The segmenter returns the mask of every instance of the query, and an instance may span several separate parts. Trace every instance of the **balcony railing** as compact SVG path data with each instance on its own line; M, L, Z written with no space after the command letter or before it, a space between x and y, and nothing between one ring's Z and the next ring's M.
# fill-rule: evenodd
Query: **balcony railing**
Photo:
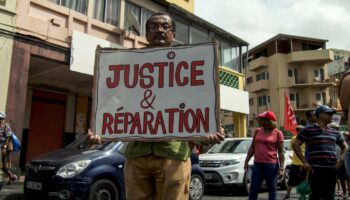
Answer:
M334 60L334 54L332 51L328 50L311 50L307 51L300 51L292 52L287 55L287 62L290 63L296 63L309 62L313 62L321 64L324 64L330 62Z
M270 81L268 80L259 80L261 81L257 81L252 83L248 85L246 85L247 91L252 92L256 92L264 90L269 90L270 88Z
M331 79L327 79L319 81L308 82L302 79L296 81L295 78L296 77L288 77L288 86L292 88L296 88L311 87L323 88L326 87L334 86L336 85Z
M247 68L251 71L257 70L268 66L268 58L266 57L260 57L250 62L249 63L249 68Z
M243 85L240 85L240 83L243 83L243 74L241 74L225 67L221 67L220 66L219 71L220 84L224 85L237 89L243 89Z

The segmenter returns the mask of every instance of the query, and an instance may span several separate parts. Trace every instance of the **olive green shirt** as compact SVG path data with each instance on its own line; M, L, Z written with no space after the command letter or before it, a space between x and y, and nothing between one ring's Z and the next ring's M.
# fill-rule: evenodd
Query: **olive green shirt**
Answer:
M148 155L154 155L156 156L168 158L180 160L184 160L184 161L188 159L190 151L188 144L188 142L184 141L177 141L175 142L129 142L127 146L125 155L127 160L128 159L135 158Z

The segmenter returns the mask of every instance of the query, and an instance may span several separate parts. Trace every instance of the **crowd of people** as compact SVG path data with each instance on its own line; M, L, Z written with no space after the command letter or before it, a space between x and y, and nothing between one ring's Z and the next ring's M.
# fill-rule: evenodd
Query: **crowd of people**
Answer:
M299 133L291 138L291 145L293 150L292 163L289 172L288 188L283 200L289 200L291 191L293 187L298 187L303 181L307 180L311 190L309 197L310 200L330 200L335 198L336 183L339 182L340 187L342 188L341 193L337 193L341 199L348 199L349 181L345 168L344 160L348 146L347 142L349 138L349 134L341 135L339 131L339 125L332 121L332 116L337 112L326 105L320 105L314 110L307 111L306 115L308 122L305 127L301 125L297 126L297 132ZM244 168L248 170L248 164L250 159L254 156L254 164L252 168L252 174L249 200L256 200L262 183L265 179L269 194L269 200L273 200L277 199L277 180L279 176L283 176L284 162L283 142L284 140L282 132L276 128L276 115L271 111L267 111L258 115L259 127L254 131L253 140L247 155ZM299 199L306 199L305 195L301 194Z
M298 126L298 134L292 138L291 143L294 153L292 159L292 165L289 174L288 188L284 200L289 199L291 190L307 179L311 189L310 200L327 200L334 199L337 177L343 190L344 198L347 193L346 185L349 184L348 177L344 171L350 167L350 159L345 158L348 138L344 139L336 128L331 126L332 118L336 111L322 104L314 110L310 110L305 114L309 123ZM188 199L190 172L190 164L188 159L191 143L173 141L175 142L130 142L126 150L125 178L126 194L126 199ZM276 126L277 117L272 111L267 111L258 115L259 127L255 130L252 143L246 158L244 167L247 171L249 161L254 155L254 161L249 199L253 200L258 199L258 194L263 180L267 184L269 195L269 200L277 200L277 179L284 175L284 135ZM147 20L146 27L146 36L150 47L164 47L172 44L175 38L175 23L167 13L156 13ZM350 90L345 86L350 86L350 77L348 72L343 80L339 94L345 118L349 116L350 98ZM208 134L207 139L209 143L220 143L224 138L223 130L217 133ZM90 131L87 136L91 142L101 143L101 138L96 134ZM337 155L337 146L339 147Z
M308 180L311 189L310 200L332 200L336 194L345 199L350 195L350 185L348 173L350 172L350 159L346 154L350 138L349 134L340 135L338 124L332 123L332 116L337 112L324 104L306 113L308 123L297 127L298 134L292 137L291 142L294 153L292 157L292 163L289 173L288 189L283 199L286 200L290 199L291 189L301 184L304 180ZM148 199L181 200L188 199L191 167L189 153L193 143L185 141L172 141L170 142L129 142L125 154L126 160L124 170L125 176L126 199L131 200ZM250 158L254 157L249 200L257 200L262 181L266 181L270 200L277 200L277 180L284 175L284 134L277 127L277 117L272 111L267 111L258 115L259 126L254 132L253 139L246 158L244 168L248 171ZM155 13L146 22L146 38L149 43L149 47L164 47L172 45L175 38L175 23L167 13ZM6 114L0 111L0 134L2 169L9 177L9 184L18 178L11 170L11 137L12 131L8 123L5 123ZM339 96L345 117L350 126L349 112L350 104L350 77L348 71L341 82L342 84L339 91ZM223 128L220 132L207 134L207 143L220 143L224 138ZM101 138L93 132L88 132L89 142L101 143Z

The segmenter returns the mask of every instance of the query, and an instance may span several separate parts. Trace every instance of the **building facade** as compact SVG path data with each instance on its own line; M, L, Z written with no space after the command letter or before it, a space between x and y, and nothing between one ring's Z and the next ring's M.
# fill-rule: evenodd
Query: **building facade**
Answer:
M183 4L194 1L134 0L114 0L110 1L84 0L73 1L53 0L22 0L18 1L6 0L7 7L11 7L11 12L5 11L11 16L8 20L10 31L1 31L1 38L10 38L8 54L6 58L9 60L5 70L6 74L1 73L2 78L0 89L6 96L1 95L0 107L8 113L7 119L22 142L22 151L15 156L15 165L19 164L23 168L32 159L40 154L61 148L73 140L78 133L86 133L89 126L93 80L94 52L97 44L104 47L139 48L147 46L147 42L145 38L145 22L152 13L159 12L169 12L176 22L176 44L188 43L217 42L218 48L220 65L220 89L222 116L222 125L235 136L245 137L245 116L249 113L248 98L248 93L243 90L244 78L242 72L242 49L248 46L247 42L196 16L187 10L194 10L190 6L182 8ZM234 103L231 99L235 99L241 103ZM2 82L7 83L5 87Z
M0 61L1 59L0 76L1 83L0 86L0 111L5 111L6 107L6 103L10 73L13 42L13 34L15 25L16 15L16 10L17 0L11 1L0 1L0 17L1 21L0 26L0 42L1 46L0 51Z
M334 60L333 51L325 49L327 40L280 34L249 50L248 65L245 69L246 77L246 90L249 91L249 100L250 110L248 126L248 134L252 135L252 132L257 125L256 114L268 110L276 112L278 127L283 129L285 101L285 93L287 94L296 116L298 123L302 124L306 122L305 114L307 110L315 108L319 104L330 104L330 88L336 85L333 79L329 78L326 64Z

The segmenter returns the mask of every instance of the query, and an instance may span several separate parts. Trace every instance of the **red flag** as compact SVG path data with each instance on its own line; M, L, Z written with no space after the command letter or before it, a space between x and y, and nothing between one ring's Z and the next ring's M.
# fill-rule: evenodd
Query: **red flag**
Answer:
M296 117L295 116L292 106L291 107L289 99L286 93L285 94L285 106L284 123L284 129L291 132L294 135L298 134L297 133L296 129L297 125Z

